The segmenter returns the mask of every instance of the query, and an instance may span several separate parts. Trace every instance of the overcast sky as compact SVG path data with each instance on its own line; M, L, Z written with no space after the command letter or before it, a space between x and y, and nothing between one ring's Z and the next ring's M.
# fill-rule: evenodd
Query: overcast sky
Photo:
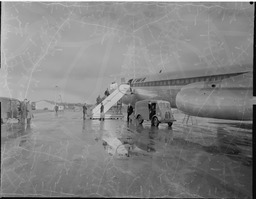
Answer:
M254 6L247 3L156 3L152 2L136 3L127 2L117 3L105 2L101 3L85 2L59 2L55 3L47 2L43 3L37 2L30 3L26 2L2 2L1 31L1 50L2 56L0 76L0 96L11 97L22 99L27 98L33 101L44 99L55 100L56 93L60 93L63 101L95 103L98 95L102 96L104 91L112 81L120 82L121 77L129 78L156 73L160 70L167 71L183 71L201 68L221 67L231 65L252 64L253 60L252 46L253 42Z

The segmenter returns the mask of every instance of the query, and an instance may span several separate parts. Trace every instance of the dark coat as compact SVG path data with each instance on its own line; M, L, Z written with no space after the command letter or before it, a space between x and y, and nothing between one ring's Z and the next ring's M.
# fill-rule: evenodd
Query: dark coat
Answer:
M101 105L100 110L101 113L105 112L104 111L104 105Z
M130 116L133 112L133 107L132 106L128 106L127 111L127 112Z
M86 113L87 109L87 108L84 104L83 108L83 112Z

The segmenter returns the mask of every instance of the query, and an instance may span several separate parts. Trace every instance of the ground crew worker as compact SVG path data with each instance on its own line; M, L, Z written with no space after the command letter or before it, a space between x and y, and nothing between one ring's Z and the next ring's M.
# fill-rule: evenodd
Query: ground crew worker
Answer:
M149 114L149 119L151 119L151 111L152 107L151 102L150 100L148 104Z
M130 120L129 116L133 113L133 108L130 103L129 105L128 103L127 112L127 122L131 121Z
M151 109L150 118L151 120L152 118L156 113L156 104L155 103L151 105Z
M86 102L83 106L83 118L85 121L85 114L87 114L87 111Z
M105 118L104 117L104 106L102 102L101 101L100 114L100 121L103 120L103 122Z

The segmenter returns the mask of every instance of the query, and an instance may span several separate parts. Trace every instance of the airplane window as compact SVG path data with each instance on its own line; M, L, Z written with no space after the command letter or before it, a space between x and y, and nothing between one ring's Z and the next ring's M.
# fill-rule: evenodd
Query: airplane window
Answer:
M176 81L177 86L180 82L179 80L176 80Z
M184 82L184 80L182 78L180 81L180 84L183 84Z
M166 81L165 82L164 80L163 85L166 85Z
M162 80L161 82L160 80L160 86L164 85L163 84Z
M158 81L154 83L157 85L159 85L159 81Z
M187 85L189 83L189 79L186 79L185 82Z

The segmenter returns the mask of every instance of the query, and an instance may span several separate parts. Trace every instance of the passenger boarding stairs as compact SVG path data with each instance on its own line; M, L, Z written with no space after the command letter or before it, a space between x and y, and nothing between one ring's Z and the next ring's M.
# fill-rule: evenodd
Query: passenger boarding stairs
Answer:
M102 102L104 106L104 113L105 113L113 106L117 103L117 101L121 99L126 93L130 88L130 86L126 84L120 84L117 89L112 92L109 96L105 98ZM100 118L100 110L101 104L98 104L93 110L92 108L90 119Z

